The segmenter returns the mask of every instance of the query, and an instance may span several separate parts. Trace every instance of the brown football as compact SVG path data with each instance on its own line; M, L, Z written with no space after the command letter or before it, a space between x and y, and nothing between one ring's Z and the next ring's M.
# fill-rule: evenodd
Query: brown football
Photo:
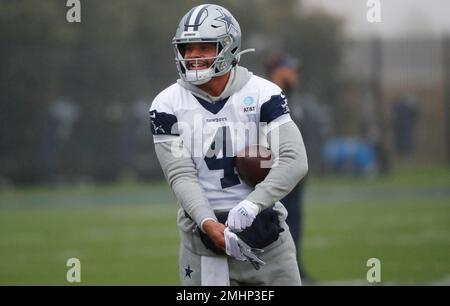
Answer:
M271 169L272 161L271 151L266 147L259 145L250 145L238 153L236 160L236 168L239 176L243 182L252 187L254 187L259 183L264 180L267 175Z

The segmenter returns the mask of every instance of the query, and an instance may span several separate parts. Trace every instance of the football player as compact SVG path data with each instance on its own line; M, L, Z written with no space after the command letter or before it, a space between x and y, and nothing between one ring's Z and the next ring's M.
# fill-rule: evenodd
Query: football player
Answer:
M180 79L157 95L150 108L150 118L156 153L166 178L179 202L178 223L181 241L179 259L180 283L186 285L301 285L295 247L286 222L286 210L280 202L307 172L307 159L301 133L290 117L286 98L278 86L249 72L246 68L239 66L240 56L249 50L241 51L241 32L239 24L227 9L217 5L204 4L194 7L181 19L172 42ZM236 152L260 138L266 141L272 152L275 163L266 178L253 189L241 181L235 169Z

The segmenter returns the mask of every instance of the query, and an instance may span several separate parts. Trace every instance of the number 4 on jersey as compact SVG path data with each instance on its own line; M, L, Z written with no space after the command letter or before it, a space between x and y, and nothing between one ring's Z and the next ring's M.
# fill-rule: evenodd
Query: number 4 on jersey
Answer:
M222 189L234 186L240 184L239 176L235 172L235 162L236 158L233 154L231 136L230 127L223 126L217 130L213 140L204 159L209 170L224 170L224 177L220 179L221 183ZM222 157L217 159L217 155L222 151Z

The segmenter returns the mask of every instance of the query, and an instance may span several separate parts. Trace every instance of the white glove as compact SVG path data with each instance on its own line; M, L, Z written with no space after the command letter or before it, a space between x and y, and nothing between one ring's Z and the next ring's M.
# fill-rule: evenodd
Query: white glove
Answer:
M237 242L238 238L236 234L230 231L230 230L227 226L224 231L225 245L226 249L225 247L226 254L238 260L243 261L247 261L247 258L243 255L239 246Z
M240 203L230 210L227 221L227 226L234 232L240 232L252 224L256 216L259 212L259 207L255 204L247 200L240 201Z

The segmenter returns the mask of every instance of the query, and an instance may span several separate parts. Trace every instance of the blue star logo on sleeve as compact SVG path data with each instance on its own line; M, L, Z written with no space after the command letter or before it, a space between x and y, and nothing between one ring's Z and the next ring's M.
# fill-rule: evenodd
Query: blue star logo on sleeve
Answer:
M214 19L215 20L222 22L223 22L226 27L227 34L228 33L229 33L232 27L235 31L237 31L233 23L232 18L231 16L227 15L220 9L217 10L220 12L221 16Z
M185 268L185 274L186 272L185 277L185 278L187 277L191 278L191 273L195 272L192 270L191 269L189 264L187 268Z
M165 134L166 132L162 126L161 124L155 124L156 120L157 114L156 116L156 111L152 111L150 112L150 116L152 127L155 135L156 134Z

